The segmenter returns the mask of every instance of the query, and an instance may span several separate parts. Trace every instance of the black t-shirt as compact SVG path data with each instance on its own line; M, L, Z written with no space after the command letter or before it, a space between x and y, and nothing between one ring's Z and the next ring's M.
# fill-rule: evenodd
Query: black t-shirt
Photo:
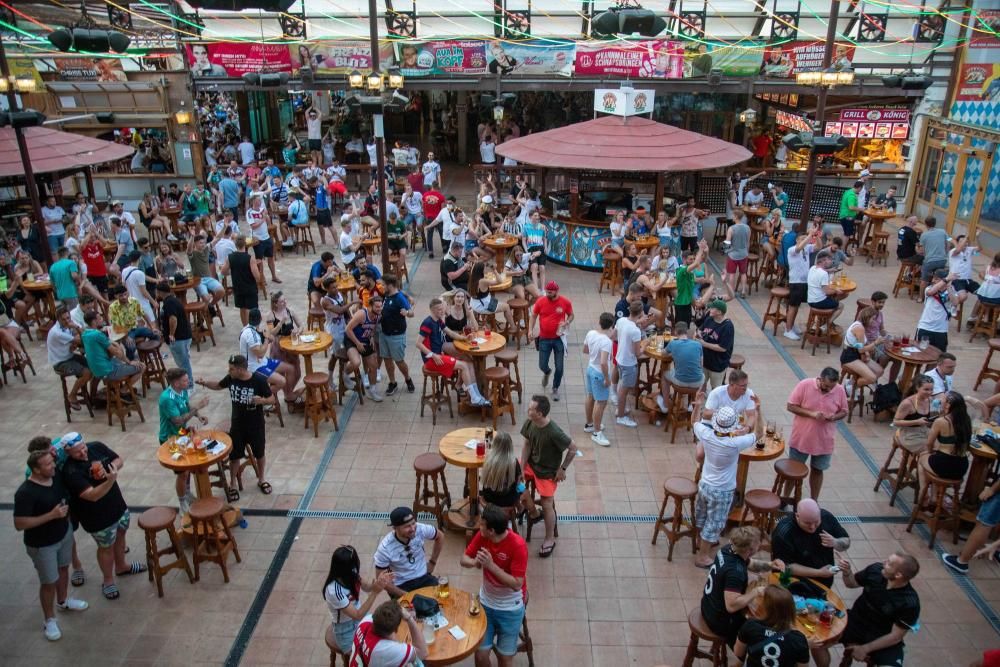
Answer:
M721 372L727 370L733 351L735 334L733 322L727 318L721 322L717 322L710 317L706 317L700 327L701 338L706 342L718 345L724 348L724 353L704 348L703 357L703 365L708 371Z
M833 548L821 545L821 533L825 531L835 538L849 537L847 533L832 514L826 510L821 510L821 518L820 525L814 533L808 533L799 527L793 515L786 516L779 521L772 534L772 557L783 561L787 564L795 564L817 569L834 564ZM827 586L832 586L833 577L812 578L816 581Z
M401 314L401 310L408 310L412 307L405 295L400 292L390 295L384 295L383 306L381 317L381 331L388 336L405 334L407 325L405 316Z
M615 316L616 320L625 317L629 317L629 303L624 297L615 304ZM644 298L643 303L643 314L648 315L650 309L650 305Z
M69 501L69 495L58 473L47 487L26 478L15 493L13 516L18 517L33 518L46 514L65 500ZM68 514L66 517L49 521L36 527L24 530L23 541L27 547L39 548L57 544L64 538L69 527L69 519Z
M862 594L855 602L848 615L848 628L845 633L852 637L863 636L866 643L889 633L894 625L913 630L919 621L920 603L918 594L909 583L899 588L887 589L887 581L883 575L883 563L875 563L855 574L855 581L865 589Z
M183 306L179 299L174 295L170 295L162 302L160 316L161 331L166 335L170 332L169 321L170 316L176 317L177 321L174 338L179 341L188 340L192 338L191 328Z
M455 289L455 287L449 279L447 274L457 271L463 264L463 260L454 258L450 253L445 256L440 265L441 283L443 288L447 290Z
M266 378L253 372L248 380L243 380L227 375L219 381L220 387L229 389L232 406L231 419L232 426L246 430L253 429L264 429L265 423L263 407L254 403L254 397L270 397L272 394Z
M919 236L915 230L907 226L900 228L897 235L898 241L896 253L898 259L906 259L916 255L916 246L919 241Z
M70 494L70 507L73 514L78 519L85 530L91 533L108 528L116 522L128 508L117 481L105 495L96 501L91 502L78 497L81 493L92 487L96 487L103 483L103 479L95 479L91 473L92 462L101 462L105 468L118 457L116 453L101 442L88 442L87 447L88 459L84 461L71 457L67 458L62 471L64 483Z
M806 637L796 629L780 632L776 632L759 621L752 619L746 621L740 629L738 637L747 647L745 667L795 667L801 663L810 663L810 651Z
M725 603L725 592L734 592L742 595L746 592L748 581L747 563L728 545L719 550L715 559L709 570L701 602L702 615L708 625L715 633L725 636L733 635L733 627L738 627L744 622L745 614L743 610L733 613L727 611Z

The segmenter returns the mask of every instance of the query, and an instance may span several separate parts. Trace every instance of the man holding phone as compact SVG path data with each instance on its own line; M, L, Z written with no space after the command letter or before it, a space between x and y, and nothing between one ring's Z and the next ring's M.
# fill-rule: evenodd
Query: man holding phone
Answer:
M60 640L61 632L55 617L55 608L65 611L81 611L88 608L88 603L68 596L69 566L72 559L74 540L68 517L67 493L61 479L56 476L56 460L50 450L30 452L27 463L31 473L16 491L14 506L14 525L16 530L24 532L24 544L39 576L40 586L39 596L45 621L44 634L49 641Z

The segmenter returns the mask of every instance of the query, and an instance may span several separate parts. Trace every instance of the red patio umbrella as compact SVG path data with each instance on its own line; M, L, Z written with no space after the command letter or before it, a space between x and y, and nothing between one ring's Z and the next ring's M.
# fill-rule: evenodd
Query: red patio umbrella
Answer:
M71 171L94 165L115 161L130 156L134 153L133 147L86 136L43 127L30 127L23 130L33 171L37 174ZM24 169L13 128L0 128L0 178L24 176Z

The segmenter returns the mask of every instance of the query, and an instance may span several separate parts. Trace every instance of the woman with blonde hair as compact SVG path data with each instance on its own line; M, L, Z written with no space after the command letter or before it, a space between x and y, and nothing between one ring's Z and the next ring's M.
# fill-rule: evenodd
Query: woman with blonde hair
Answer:
M270 312L264 315L265 322L274 330L275 334L269 353L270 358L275 359L288 364L289 370L284 374L287 388L295 389L301 374L300 356L287 352L280 347L280 338L290 336L303 330L302 323L289 307L282 291L278 290L272 293L270 297ZM305 402L300 393L296 394L290 404L298 405Z
M471 300L467 291L463 289L456 289L441 295L446 305L445 318L445 334L444 353L459 358L466 358L468 357L454 348L453 341L467 341L466 329L474 330L478 327L476 318L471 306Z
M858 386L867 386L876 383L883 373L885 369L874 361L872 356L876 346L883 341L882 337L871 341L867 340L866 331L873 318L878 314L875 308L869 306L861 310L856 321L849 326L845 332L842 352L840 358L840 362L843 368L851 371L858 376Z
M762 617L749 619L744 623L739 631L733 652L740 665L748 667L808 667L810 656L810 647L804 634L793 628L796 617L796 609L793 595L786 589L773 585L767 585L762 594Z
M503 431L497 431L493 438L492 445L487 452L481 475L481 497L488 503L506 510L515 508L524 489L523 475L518 459L515 453L511 436Z

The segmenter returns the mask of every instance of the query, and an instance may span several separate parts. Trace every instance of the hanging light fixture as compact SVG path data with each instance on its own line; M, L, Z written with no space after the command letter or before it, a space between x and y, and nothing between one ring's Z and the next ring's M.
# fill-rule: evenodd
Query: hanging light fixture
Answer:
M34 77L17 77L13 74L8 77L0 78L0 92L7 92L11 90L20 93L31 93L37 91L37 85Z
M796 83L800 85L811 86L820 85L822 77L822 72L815 70L811 71L802 71L796 73Z
M383 85L383 74L379 71L372 71L367 77L367 87L370 92L381 92Z
M185 125L190 124L193 115L186 109L184 100L180 102L180 109L174 113L175 121L180 125Z
M757 111L751 108L747 108L739 113L739 119L742 124L747 125L751 125L756 121Z
M404 86L404 77L400 69L396 67L394 67L388 70L388 82L390 88L398 90Z
M363 87L364 83L364 76L357 70L353 70L348 77L349 86L353 89L359 89Z

